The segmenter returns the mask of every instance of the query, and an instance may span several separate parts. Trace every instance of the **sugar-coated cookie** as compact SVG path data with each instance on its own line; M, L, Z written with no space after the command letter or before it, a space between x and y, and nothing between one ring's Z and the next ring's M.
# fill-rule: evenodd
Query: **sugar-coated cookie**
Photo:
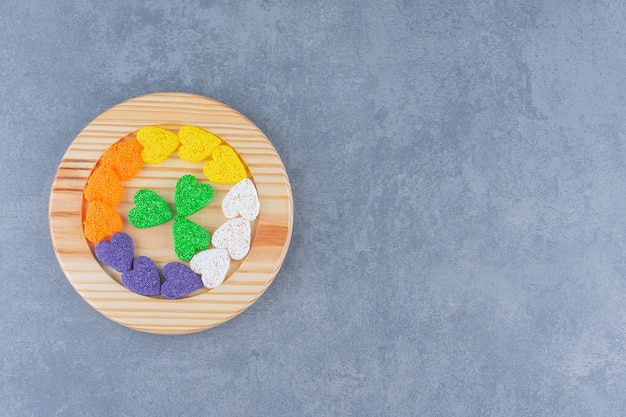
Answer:
M159 164L169 157L179 146L179 142L178 135L166 129L155 126L147 126L140 129L137 133L137 140L143 147L141 155L143 162L151 164Z
M212 239L212 243L214 247L228 250L230 257L234 260L241 260L246 256L250 249L250 245L251 231L250 222L242 218L236 218L226 222L217 229L213 234Z
M216 148L212 154L212 159L205 163L203 170L205 175L209 181L222 184L229 184L238 182L247 177L246 170L241 160L234 150L229 146L225 145L221 145Z
M193 126L185 126L178 131L179 140L181 144L178 151L179 157L184 160L190 162L198 162L208 158L213 152L217 146L221 143L221 139L216 135L203 129Z
M204 286L210 289L217 287L223 282L230 266L230 259L227 250L223 249L208 249L194 255L190 262L190 268L195 272L201 275L201 278Z
M230 189L230 190L224 198L222 202L222 210L224 215L228 218L233 218L239 215L249 221L253 221L258 216L260 208L260 204L256 188L251 180L247 178L245 178Z

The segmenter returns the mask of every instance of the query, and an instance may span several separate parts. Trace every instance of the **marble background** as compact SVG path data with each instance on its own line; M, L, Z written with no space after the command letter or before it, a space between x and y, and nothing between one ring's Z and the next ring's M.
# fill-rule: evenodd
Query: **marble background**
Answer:
M626 202L626 5L610 1L271 1L70 1L3 0L0 4L0 286L0 416L151 416L155 415L364 416L619 416L626 410ZM110 106L137 95L159 91L185 91L219 99L245 114L266 133L283 158L293 188L295 221L292 243L284 265L272 286L249 310L218 328L187 336L165 337L134 332L101 316L75 293L60 270L51 246L47 218L50 184L66 147L87 123Z

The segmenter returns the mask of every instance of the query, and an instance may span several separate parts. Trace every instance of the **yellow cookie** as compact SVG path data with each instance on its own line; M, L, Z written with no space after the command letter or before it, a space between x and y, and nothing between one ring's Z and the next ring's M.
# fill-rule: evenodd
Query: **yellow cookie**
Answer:
M217 136L203 129L193 126L185 126L179 130L178 135L181 145L178 152L181 159L190 162L198 162L208 158L221 142L221 139Z
M227 184L236 183L247 177L246 170L241 160L236 153L230 146L224 145L219 145L214 151L212 155L212 160L206 162L203 168L204 173L208 180L216 183Z
M142 159L145 163L156 164L163 162L166 159L178 148L179 144L178 136L174 133L168 130L155 126L147 126L140 129L137 133L137 140L144 147L141 155Z

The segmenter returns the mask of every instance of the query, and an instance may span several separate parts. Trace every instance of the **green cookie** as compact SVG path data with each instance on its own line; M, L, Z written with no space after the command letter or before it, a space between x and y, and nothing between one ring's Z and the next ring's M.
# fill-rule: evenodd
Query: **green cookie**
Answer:
M201 251L208 248L210 241L210 234L203 228L192 221L181 217L176 217L173 223L173 229L174 247L176 255L183 261L188 261L194 256L197 251Z
M175 192L175 208L178 216L188 216L200 210L208 205L212 199L214 194L213 187L209 184L199 184L196 178L192 175L183 175L177 182Z
M172 219L173 213L165 201L154 191L146 189L142 189L135 192L134 199L135 207L128 212L128 219L131 224L138 228L148 228L162 224Z

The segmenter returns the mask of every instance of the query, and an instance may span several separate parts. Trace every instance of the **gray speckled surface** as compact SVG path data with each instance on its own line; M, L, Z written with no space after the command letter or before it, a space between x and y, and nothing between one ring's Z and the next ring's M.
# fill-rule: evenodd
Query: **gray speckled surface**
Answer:
M626 86L626 7L617 2L492 2L422 1L260 2L153 2L45 1L5 0L0 3L0 193L0 416L82 416L223 415L618 416L626 407L626 125L624 109ZM107 108L130 97L154 91L185 91L217 98L244 113L268 135L283 158L292 182L296 215L292 246L274 285L248 311L218 328L185 337L162 337L131 331L99 315L73 291L59 268L51 248L47 222L48 189L63 152L83 126Z

